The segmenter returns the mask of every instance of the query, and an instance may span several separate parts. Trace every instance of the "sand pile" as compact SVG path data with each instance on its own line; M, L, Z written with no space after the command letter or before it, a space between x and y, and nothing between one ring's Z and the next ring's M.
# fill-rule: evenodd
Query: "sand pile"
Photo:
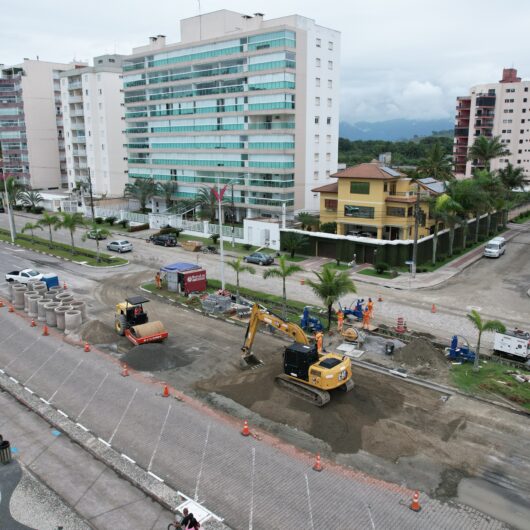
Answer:
M91 320L82 325L80 334L83 340L91 344L111 344L116 342L120 338L112 327L98 320Z
M175 348L169 348L167 344L161 343L149 343L134 347L122 356L120 360L135 370L151 372L169 370L187 365L190 361L189 357L185 353L177 351Z
M437 348L433 346L431 342L424 338L416 338L404 347L397 350L394 355L394 359L401 364L412 369L415 374L422 375L428 375L436 370L446 368L447 364L443 355Z

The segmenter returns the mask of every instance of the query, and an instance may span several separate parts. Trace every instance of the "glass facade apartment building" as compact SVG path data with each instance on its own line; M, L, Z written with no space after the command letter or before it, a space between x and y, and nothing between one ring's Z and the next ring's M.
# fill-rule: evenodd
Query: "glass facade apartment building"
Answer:
M314 126L329 127L328 139L335 125L325 114L317 120L315 112L308 114L308 29L311 21L302 17L290 17L265 22L260 14L250 18L227 10L181 21L183 41L192 40L175 45L166 45L164 36L152 37L149 46L138 49L123 61L123 82L129 179L153 178L156 182L172 181L177 183L176 198L193 198L202 186L230 184L238 218L279 215L284 204L288 213L308 207L306 197L315 181L316 168L307 168L307 160L314 162ZM336 168L329 154L329 169L317 173L322 183ZM239 31L229 31L230 24L238 24ZM336 151L337 133L334 146L328 144L330 153ZM220 32L219 27L225 27L226 34ZM218 21L225 17L225 25Z

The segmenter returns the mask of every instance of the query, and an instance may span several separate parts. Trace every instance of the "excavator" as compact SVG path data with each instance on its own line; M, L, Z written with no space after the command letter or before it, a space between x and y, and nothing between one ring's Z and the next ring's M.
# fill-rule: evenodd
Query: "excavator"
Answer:
M260 323L264 324L289 336L294 339L293 343L285 348L283 359L284 373L277 376L276 380L280 385L299 397L320 407L330 402L330 391L337 388L346 391L352 390L354 386L350 358L333 353L318 354L315 344L311 345L309 340L302 329L298 325L286 322L266 309L255 304L252 309L243 347L242 367L247 367L262 363L252 353L252 346Z

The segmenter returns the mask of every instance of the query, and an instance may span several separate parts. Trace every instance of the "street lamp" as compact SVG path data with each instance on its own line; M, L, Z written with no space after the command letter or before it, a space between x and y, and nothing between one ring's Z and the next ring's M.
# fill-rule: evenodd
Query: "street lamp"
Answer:
M15 239L16 235L13 214L10 204L9 197L7 189L6 179L3 170L3 160L4 159L0 158L0 168L2 171L2 179L4 183L5 202L5 206L7 209L9 223L11 242L15 244Z

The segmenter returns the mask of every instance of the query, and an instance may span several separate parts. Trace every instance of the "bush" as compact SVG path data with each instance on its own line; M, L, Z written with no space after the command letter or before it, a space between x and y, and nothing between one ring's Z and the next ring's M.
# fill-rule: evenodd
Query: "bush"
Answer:
M214 244L218 244L217 243L220 237L220 235L215 233L210 235L210 238Z
M36 206L31 209L31 212L36 214L40 214L44 212L45 208L41 206Z
M128 231L129 232L136 232L144 230L149 229L150 226L149 223L143 223L145 224L141 224L133 226L129 226Z
M158 235L167 234L175 235L173 236L178 240L178 236L182 233L183 229L179 228L175 228L170 226L160 228Z
M13 206L13 209L16 211L22 211L24 206L20 205L17 204Z
M250 251L252 247L252 245L248 243L244 243L246 244L243 244L243 248L247 251Z
M122 226L123 229L127 228L128 222L129 221L125 219L118 221L118 224Z
M382 262L377 262L374 266L375 269L378 274L382 274L388 270L390 268L388 263L384 262L380 261Z
M26 206L24 206L25 211L29 213L32 211L32 206L28 205Z
M94 219L95 223L99 225L103 223L103 218L101 217L95 217Z
M325 233L336 234L337 230L337 223L335 222L326 222L328 223L323 223L320 227L320 231Z
M105 222L111 225L112 227L116 222L118 217L112 216L110 217L105 218Z

